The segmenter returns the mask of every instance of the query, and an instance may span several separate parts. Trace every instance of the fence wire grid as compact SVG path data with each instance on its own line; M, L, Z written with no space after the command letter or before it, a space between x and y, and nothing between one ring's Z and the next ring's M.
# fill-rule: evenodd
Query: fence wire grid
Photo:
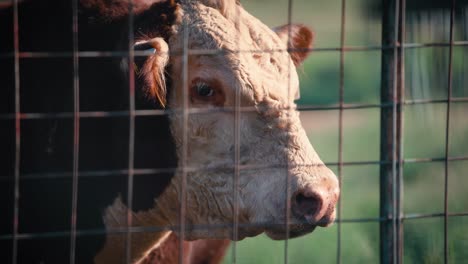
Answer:
M0 59L13 58L15 82L14 113L0 113L0 120L15 121L14 179L11 183L11 175L0 175L0 184L14 184L13 229L12 234L0 234L0 240L12 242L13 264L18 262L18 241L39 238L70 237L70 263L75 263L76 238L80 236L115 233L126 235L126 262L131 263L131 247L132 235L136 233L160 231L168 227L132 227L132 213L127 214L127 228L118 229L91 229L81 230L77 228L78 179L119 176L127 176L127 203L132 211L135 177L163 173L174 173L179 169L174 167L141 169L135 167L135 118L140 117L165 116L179 111L183 116L183 130L181 166L183 179L180 196L180 201L185 201L186 178L189 171L216 170L220 167L190 167L186 164L188 118L190 114L208 114L217 111L226 111L235 113L235 163L229 168L234 170L234 195L238 193L238 179L240 171L247 169L264 169L276 167L290 167L290 164L269 164L241 165L240 160L240 116L256 109L241 106L239 90L236 95L234 108L212 109L199 109L189 108L189 96L185 88L182 95L184 104L181 109L164 110L150 109L135 109L135 88L134 58L149 55L144 51L134 50L134 18L132 11L129 20L128 51L79 51L78 0L72 0L73 14L73 51L69 52L20 51L18 13L19 0L13 0L14 11L14 53L0 53ZM338 156L336 162L327 162L328 166L336 167L341 189L343 188L343 168L347 166L376 165L380 167L380 207L379 218L342 218L342 201L353 197L341 196L337 206L337 234L336 263L347 263L342 257L343 235L342 226L351 223L379 223L380 263L402 263L404 254L404 223L418 219L443 218L443 263L449 263L449 219L453 217L468 217L468 211L451 212L448 205L449 185L449 162L468 161L468 156L450 156L450 128L452 124L451 109L454 104L468 104L468 97L453 97L453 51L455 47L468 47L468 40L456 41L454 35L456 0L451 0L449 32L449 42L411 43L406 41L406 0L383 0L382 5L382 45L354 46L346 45L347 0L341 0L340 47L315 47L312 52L339 52L339 100L338 104L318 105L299 105L299 111L304 112L331 110L338 110ZM29 58L73 58L73 111L48 113L36 112L21 112L20 60ZM71 229L63 231L34 233L23 233L19 231L20 184L23 179L57 179L72 178ZM44 120L48 119L73 120L73 162L72 171L55 171L35 173L21 173L21 146L22 120ZM128 109L119 111L81 111L80 106L79 58L127 58L129 67L128 86ZM117 117L128 118L128 169L95 170L83 171L79 169L80 141L80 123L87 119L107 119ZM425 104L446 104L445 127L445 156L423 158L403 158L403 121L405 107ZM405 51L432 47L449 48L448 75L446 82L447 99L405 99ZM414 214L405 214L403 208L403 167L407 164L427 164L444 163L444 201L443 212ZM380 109L380 157L374 160L360 161L345 161L343 157L345 111L353 109ZM345 103L345 62L347 53L377 51L382 52L381 71L381 103ZM198 50L189 48L188 34L184 34L183 52L170 55L181 56L183 61L182 80L184 87L188 87L188 55L221 55L223 50ZM183 240L185 232L185 203L181 202L179 225L170 227L180 231L179 262L184 260ZM264 223L243 224L238 221L238 204L234 203L233 238L237 237L237 229L242 226L283 225L289 228L289 216L284 224ZM230 256L226 256L227 261L238 263L237 242L232 243ZM288 0L287 23L293 23L293 0ZM229 225L197 225L198 229L211 229L222 228ZM286 238L284 245L284 263L289 263L288 242ZM290 202L287 198L286 216L290 215ZM238 49L238 53L251 53L256 51ZM288 180L284 192L291 193ZM261 52L287 52L265 50ZM130 0L129 11L134 7Z

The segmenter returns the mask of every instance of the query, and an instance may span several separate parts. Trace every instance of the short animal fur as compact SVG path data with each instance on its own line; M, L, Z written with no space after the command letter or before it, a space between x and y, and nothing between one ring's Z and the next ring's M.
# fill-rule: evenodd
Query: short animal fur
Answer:
M78 232L75 250L75 263L122 263L128 258L135 263L178 263L180 204L185 204L184 263L219 263L230 241L265 233L273 239L293 238L312 232L316 226L329 226L334 220L339 188L335 175L324 165L310 143L301 124L294 100L299 96L299 84L296 68L307 56L312 46L313 33L303 25L286 25L272 30L251 15L236 0L190 0L168 1L135 0L131 6L126 0L80 0L78 16L78 50L98 52L121 51L123 56L79 57L80 112L128 112L130 84L128 77L131 69L135 74L136 109L167 109L167 115L137 116L135 120L134 179L133 205L127 204L129 136L129 119L125 114L108 117L80 117L78 201L76 220ZM21 135L18 232L22 234L43 234L17 240L17 263L65 263L70 261L70 232L72 216L73 118L56 115L49 118L21 120ZM54 0L34 1L21 1L19 8L19 51L24 52L47 52L55 57L20 58L19 77L21 113L73 113L73 57L72 6L70 1ZM2 183L0 187L1 208L0 235L1 259L11 263L14 210L15 122L13 118L1 120L0 145ZM0 66L1 81L0 113L6 116L15 113L15 70L13 56L2 56ZM0 53L12 55L14 50L13 6L3 5L0 10ZM130 256L126 255L126 235L110 231L126 228L128 212L132 215L132 227L157 227L157 231L132 233ZM136 57L133 65L125 54L134 44L136 49L147 47L154 52L145 57ZM214 54L191 53L184 59L186 37L189 49L200 51L219 50ZM129 43L129 11L132 7L134 43ZM238 229L234 237L233 220L238 220ZM241 165L236 178L234 166L237 161ZM241 105L240 115L233 109ZM187 115L184 106L194 111ZM236 134L236 121L240 135Z

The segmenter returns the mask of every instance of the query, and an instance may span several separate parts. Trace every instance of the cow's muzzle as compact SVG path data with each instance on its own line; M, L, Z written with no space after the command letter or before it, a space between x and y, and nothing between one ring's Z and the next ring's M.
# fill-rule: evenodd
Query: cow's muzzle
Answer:
M319 185L313 184L309 184L293 193L291 200L291 205L292 215L300 221L306 221L308 224L321 226L323 227L331 225L335 219L335 207L339 197L339 187L337 179L336 181L336 176L332 175L329 179L323 180Z

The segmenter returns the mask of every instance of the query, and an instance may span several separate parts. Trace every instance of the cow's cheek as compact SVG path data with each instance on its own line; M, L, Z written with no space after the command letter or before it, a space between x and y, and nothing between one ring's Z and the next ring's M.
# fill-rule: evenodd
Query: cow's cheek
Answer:
M272 221L275 217L280 205L279 201L281 200L281 193L275 191L275 185L278 184L273 170L267 170L268 174L260 174L257 172L247 172L242 176L248 179L248 183L243 187L241 196L243 208L242 208L248 216L250 222L254 222L256 224Z

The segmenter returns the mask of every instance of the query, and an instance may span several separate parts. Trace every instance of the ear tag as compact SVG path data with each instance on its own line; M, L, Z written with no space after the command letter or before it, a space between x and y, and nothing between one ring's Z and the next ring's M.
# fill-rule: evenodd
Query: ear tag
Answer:
M156 53L156 48L152 46L150 42L146 41L144 42L137 42L134 46L134 50L137 51L144 51L145 53L147 52L152 54Z
M152 55L156 53L156 48L153 47L149 42L145 41L143 42L139 42L135 43L134 48L135 52L136 51L144 52L144 56L147 56ZM134 64L135 73L137 73L139 72L139 68L137 63L135 61ZM137 58L136 56L135 60L141 61L139 60L143 60L146 58Z

